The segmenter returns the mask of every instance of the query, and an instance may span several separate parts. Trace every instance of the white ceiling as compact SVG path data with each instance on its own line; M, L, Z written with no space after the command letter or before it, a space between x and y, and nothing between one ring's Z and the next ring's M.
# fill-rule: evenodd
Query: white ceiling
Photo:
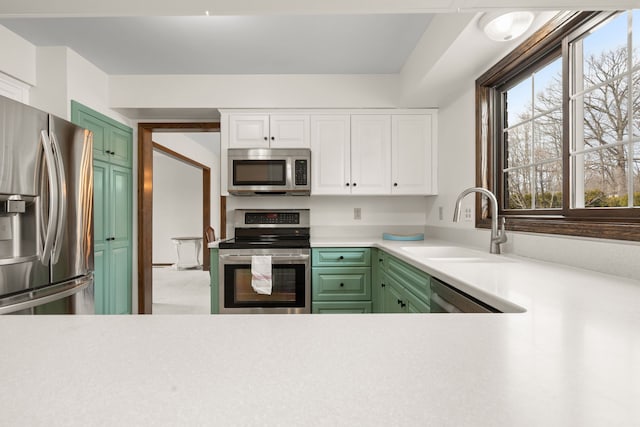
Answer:
M433 15L429 14L371 14L367 15L237 16L142 17L26 18L0 19L0 24L37 46L68 46L108 74L376 74L398 73L427 27Z

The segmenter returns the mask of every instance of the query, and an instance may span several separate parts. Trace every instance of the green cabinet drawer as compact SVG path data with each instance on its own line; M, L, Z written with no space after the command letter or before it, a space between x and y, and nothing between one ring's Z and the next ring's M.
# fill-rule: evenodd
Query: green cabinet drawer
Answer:
M369 267L371 264L370 248L321 248L312 250L312 265L315 267Z
M387 274L401 284L405 288L424 301L429 301L430 295L430 279L429 275L410 265L392 256L389 256L384 260Z
M312 272L312 295L314 301L346 301L371 300L371 273L370 268L366 267L348 268L341 268L337 267L333 268L322 267L320 268L314 268Z
M341 302L312 302L312 313L317 314L348 314L355 313L353 314L372 313L372 303L368 301L345 301Z

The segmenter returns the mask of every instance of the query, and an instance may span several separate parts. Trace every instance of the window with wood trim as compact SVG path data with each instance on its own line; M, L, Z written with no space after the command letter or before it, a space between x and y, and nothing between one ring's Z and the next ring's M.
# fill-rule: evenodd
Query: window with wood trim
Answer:
M640 10L615 12L577 12L560 14L476 81L477 125L477 184L493 191L499 199L499 215L506 217L508 229L524 231L640 241ZM478 208L476 214L476 225L488 227L488 211Z

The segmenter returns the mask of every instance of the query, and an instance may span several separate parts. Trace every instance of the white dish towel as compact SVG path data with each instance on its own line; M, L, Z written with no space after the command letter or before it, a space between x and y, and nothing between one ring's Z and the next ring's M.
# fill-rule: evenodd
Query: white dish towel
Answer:
M272 295L272 265L271 256L263 255L257 256L252 256L252 262L251 267L252 279L251 284L254 291L259 294L268 295Z

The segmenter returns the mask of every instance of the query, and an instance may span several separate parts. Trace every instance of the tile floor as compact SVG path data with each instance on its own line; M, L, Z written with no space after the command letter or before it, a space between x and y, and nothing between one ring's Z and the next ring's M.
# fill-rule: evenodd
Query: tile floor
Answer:
M153 267L153 297L152 314L210 314L210 295L209 272L200 270L176 270L170 267Z

